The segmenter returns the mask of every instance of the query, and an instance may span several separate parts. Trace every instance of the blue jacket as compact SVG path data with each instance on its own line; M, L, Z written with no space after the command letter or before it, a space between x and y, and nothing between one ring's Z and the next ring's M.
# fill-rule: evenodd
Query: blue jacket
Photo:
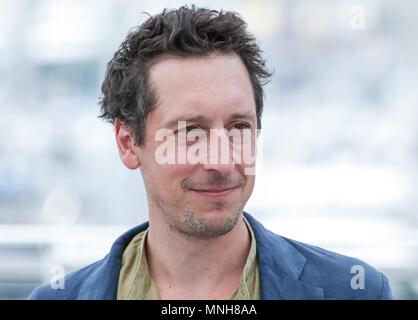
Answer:
M387 278L367 264L357 259L345 256L316 247L282 237L266 229L248 213L244 213L253 230L256 239L260 278L261 299L393 299ZM48 284L36 288L27 299L52 299L56 300L67 299L81 299L110 300L116 298L118 282L122 253L134 236L148 227L148 222L130 230L117 239L110 251L103 259L70 274L65 277L65 289L54 289ZM353 266L362 266L354 268L364 268L364 288L352 289L352 280L357 273L351 273Z

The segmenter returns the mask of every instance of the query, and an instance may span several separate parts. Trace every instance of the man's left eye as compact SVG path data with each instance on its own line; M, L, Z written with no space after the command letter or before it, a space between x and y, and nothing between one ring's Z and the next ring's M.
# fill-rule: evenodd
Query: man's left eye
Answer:
M244 123L238 123L234 125L234 128L241 130L244 129L249 129L252 127L248 124Z

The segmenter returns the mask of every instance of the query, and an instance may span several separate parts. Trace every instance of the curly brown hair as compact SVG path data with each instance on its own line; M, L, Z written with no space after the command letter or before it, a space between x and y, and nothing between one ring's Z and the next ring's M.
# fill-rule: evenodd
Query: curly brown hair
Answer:
M262 51L257 44L254 36L247 31L247 24L237 13L229 11L218 11L197 7L193 5L171 10L165 9L159 14L150 17L141 25L131 30L108 64L105 77L102 86L102 96L100 100L101 113L100 117L114 124L115 120L119 119L132 132L136 145L143 145L147 115L156 107L157 95L150 87L148 83L150 67L163 55L169 54L182 57L207 55L213 52L228 53L235 53L240 57L248 72L254 93L258 128L261 128L261 118L263 107L263 85L267 83L272 74L265 68L265 61L261 55Z

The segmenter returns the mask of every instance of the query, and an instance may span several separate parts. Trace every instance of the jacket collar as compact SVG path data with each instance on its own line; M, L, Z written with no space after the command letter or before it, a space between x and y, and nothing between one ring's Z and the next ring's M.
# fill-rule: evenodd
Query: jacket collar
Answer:
M249 214L244 211L244 215L252 228L256 239L257 249L257 253L260 275L260 285L261 299L277 300L278 299L324 299L324 292L322 288L311 286L300 281L299 278L306 263L306 258L300 253L284 238L271 232L263 227L264 226ZM81 297L87 299L94 299L109 300L116 299L118 281L122 255L124 250L134 236L148 227L150 223L146 222L128 231L116 240L109 253L103 260L98 270L92 275L97 281L92 280L97 283L96 290L86 290L84 295L80 292Z
M134 236L148 228L149 224L150 223L146 222L131 229L119 237L113 244L109 253L104 257L96 271L90 276L90 281L83 287L86 289L81 288L79 295L79 299L94 300L115 300L117 296L117 290L123 252ZM94 286L95 290L91 290L92 286Z

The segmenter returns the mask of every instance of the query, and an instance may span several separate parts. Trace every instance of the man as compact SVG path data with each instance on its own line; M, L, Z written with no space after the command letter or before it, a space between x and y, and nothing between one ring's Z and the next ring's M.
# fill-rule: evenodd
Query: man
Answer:
M253 190L255 178L253 170L254 162L240 160L238 156L251 151L260 128L263 105L263 85L270 76L255 40L246 30L246 23L236 13L212 11L191 6L163 12L150 18L127 36L109 64L102 88L101 116L113 123L120 158L127 168L141 170L147 193L149 221L127 232L116 241L105 258L65 277L65 289L53 290L48 284L38 288L30 295L31 299L325 299L391 299L391 293L387 278L364 262L279 236L267 230L243 209ZM223 143L213 146L212 142L223 137ZM245 132L253 135L244 142ZM358 276L352 273L353 267L360 272ZM226 151L232 151L225 158L221 153ZM215 161L207 160L219 154Z

